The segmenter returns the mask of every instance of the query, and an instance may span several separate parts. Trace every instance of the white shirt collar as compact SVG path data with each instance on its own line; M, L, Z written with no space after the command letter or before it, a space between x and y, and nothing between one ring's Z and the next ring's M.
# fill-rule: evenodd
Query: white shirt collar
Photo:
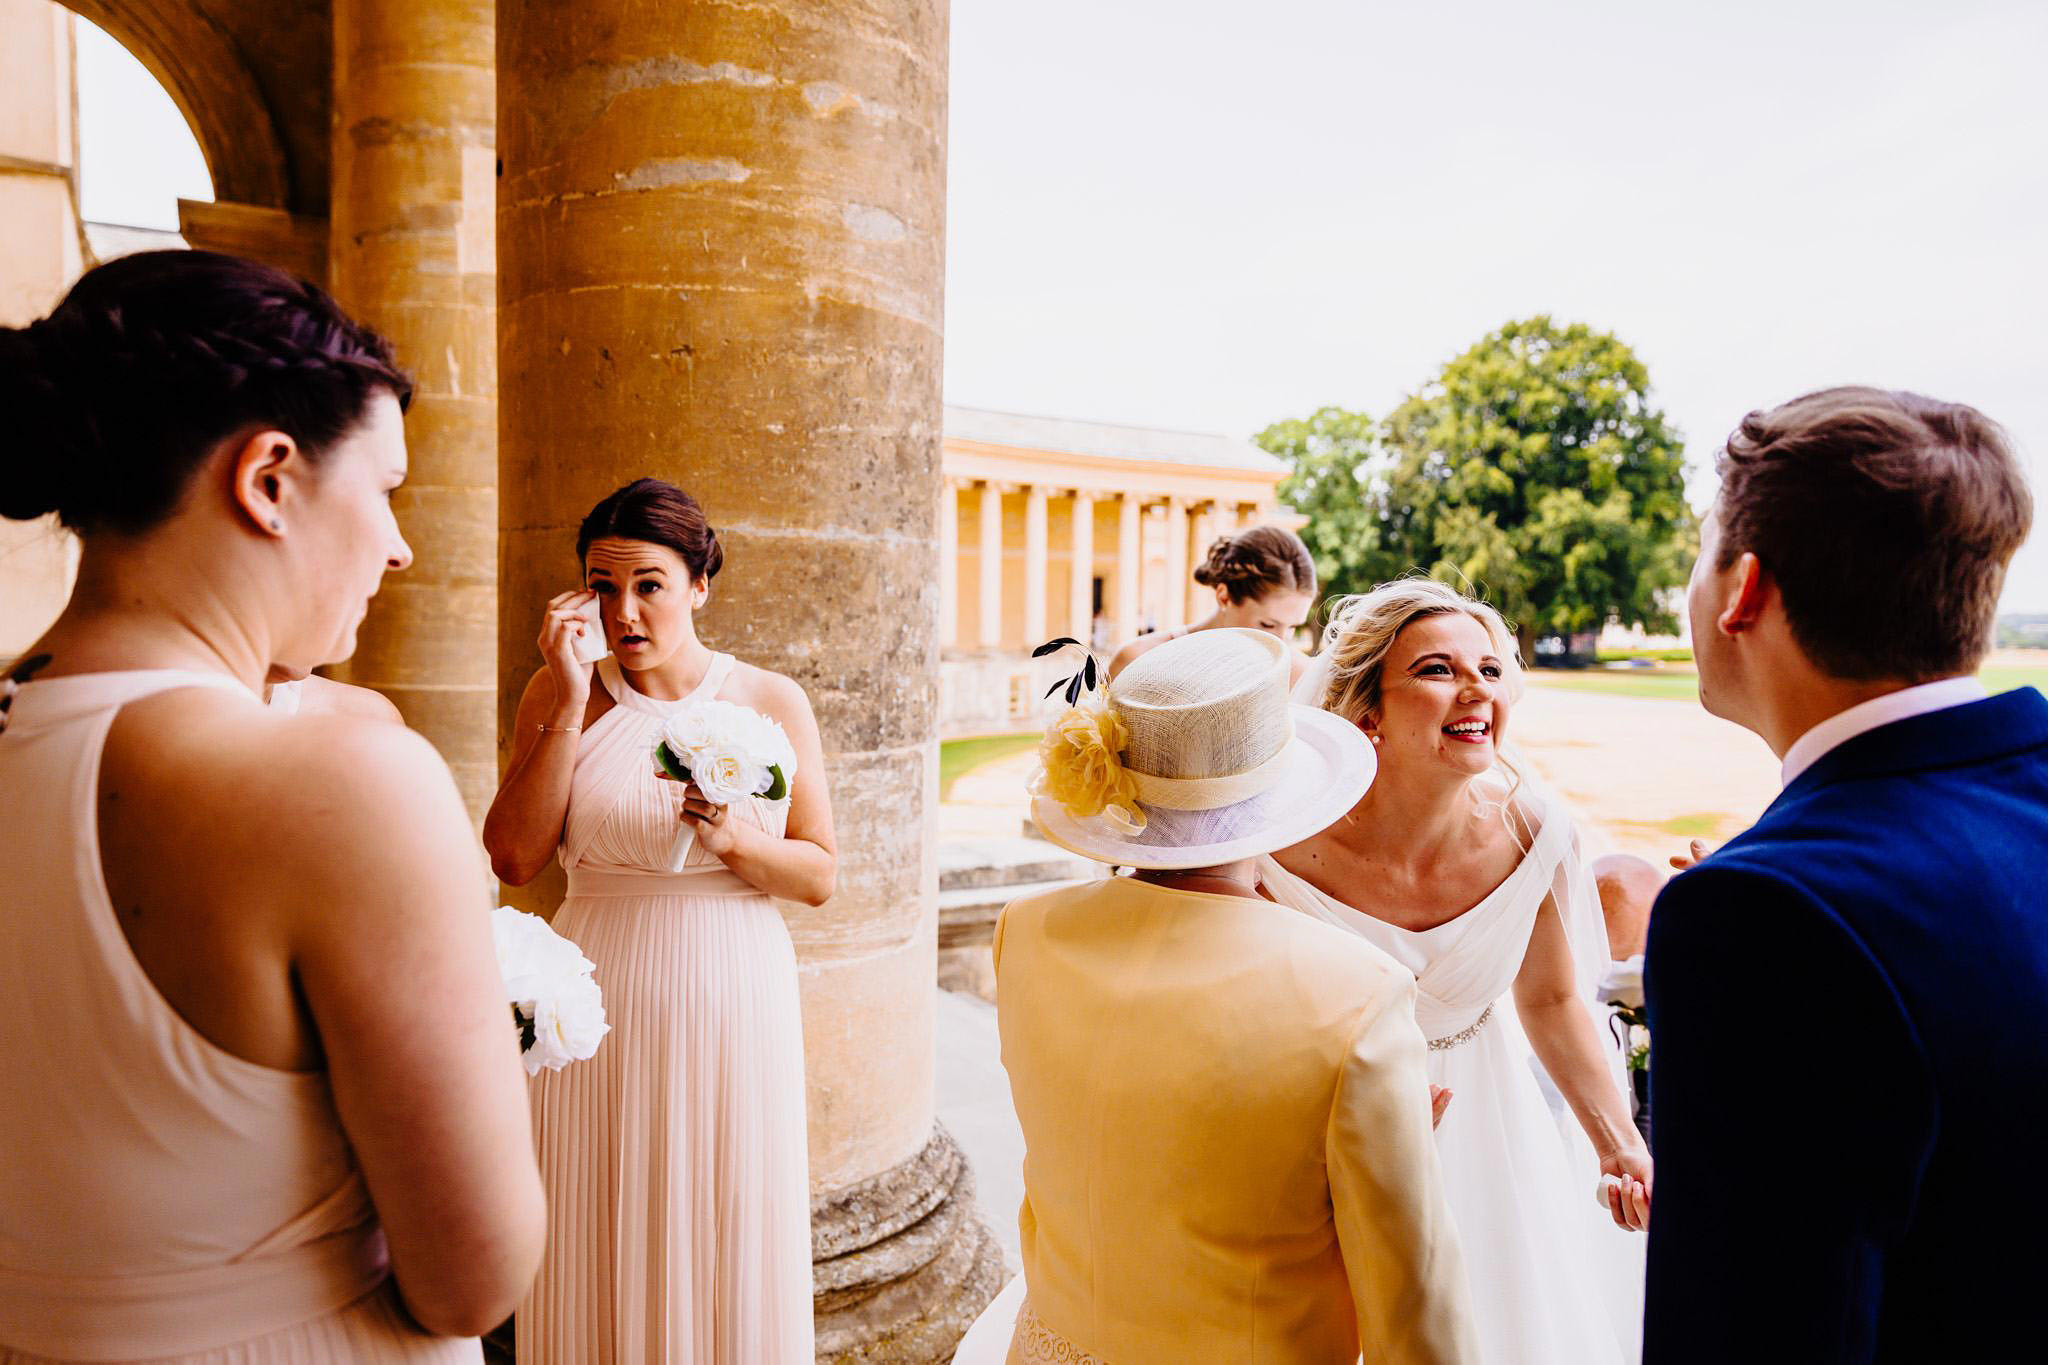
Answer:
M1982 700L1988 694L1976 677L1954 677L1900 689L1850 707L1811 727L1790 746L1782 759L1781 780L1787 786L1827 753L1856 736L1900 720Z

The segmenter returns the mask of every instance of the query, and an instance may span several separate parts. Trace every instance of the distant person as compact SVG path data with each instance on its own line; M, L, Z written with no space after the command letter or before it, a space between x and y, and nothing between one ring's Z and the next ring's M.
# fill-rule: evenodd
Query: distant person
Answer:
M1633 855L1613 853L1594 859L1591 866L1607 931L1610 960L1623 963L1642 954L1646 943L1651 907L1667 878L1650 863Z
M1194 571L1194 582L1214 590L1217 609L1201 621L1167 631L1148 633L1123 645L1111 659L1108 672L1111 679L1144 653L1168 640L1198 631L1221 628L1249 628L1272 634L1289 646L1290 684L1300 679L1308 661L1292 643L1315 603L1317 583L1313 562L1301 539L1282 527L1258 526L1221 537L1212 543L1202 564Z
M1719 456L1720 494L1703 526L1687 599L1704 707L1760 735L1781 759L1784 790L1755 825L1670 881L1650 918L1647 970L1659 1191L1650 1239L1646 1356L1652 1362L1720 1362L1748 1357L1816 1362L2011 1360L2037 1339L2048 1173L2036 1150L2048 1123L2048 901L2048 703L2031 687L1988 698L1975 676L1989 645L2007 567L2032 525L2032 500L2008 436L1973 407L1869 388L1835 388L1746 415Z
M522 1076L468 818L445 763L404 727L344 714L284 714L256 700L266 678L344 656L382 577L411 563L388 498L408 472L401 411L412 390L385 341L349 319L321 290L270 267L198 250L131 254L88 271L47 319L0 333L0 515L24 521L55 512L83 541L77 583L65 611L0 686L0 1035L0 1360L478 1362L477 1336L510 1313L538 1265L545 1217Z

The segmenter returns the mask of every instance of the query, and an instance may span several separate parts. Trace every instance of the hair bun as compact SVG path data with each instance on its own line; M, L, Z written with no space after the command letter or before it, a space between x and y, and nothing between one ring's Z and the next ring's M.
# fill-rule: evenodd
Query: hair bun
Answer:
M72 465L73 453L63 447L61 418L67 403L41 338L47 324L37 323L25 328L0 328L0 410L8 414L4 432L0 430L0 515L12 520L33 520L61 509L63 474Z

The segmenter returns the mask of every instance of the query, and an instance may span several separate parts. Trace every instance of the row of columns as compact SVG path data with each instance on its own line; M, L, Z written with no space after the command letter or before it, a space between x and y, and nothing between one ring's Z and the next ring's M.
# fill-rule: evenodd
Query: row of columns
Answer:
M939 526L942 575L940 611L942 646L958 646L959 491L975 492L978 522L976 587L978 627L976 645L991 649L1003 646L1004 562L1004 496L1022 492L1024 499L1024 636L1032 645L1053 635L1048 593L1050 501L1056 497L1069 502L1071 569L1063 632L1087 642L1094 621L1095 511L1099 496L1090 490L1033 484L1019 485L992 480L949 480L941 499ZM1143 517L1158 514L1165 526L1167 592L1158 629L1172 629L1205 614L1211 591L1191 580L1198 558L1215 538L1249 525L1250 505L1130 492L1111 494L1118 507L1113 627L1118 641L1135 638L1142 626Z

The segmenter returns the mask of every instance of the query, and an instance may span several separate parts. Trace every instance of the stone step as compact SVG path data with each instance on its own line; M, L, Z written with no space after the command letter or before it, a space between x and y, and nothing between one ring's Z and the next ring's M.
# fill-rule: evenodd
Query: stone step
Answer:
M937 853L940 893L978 887L998 887L1083 878L1097 874L1097 864L1068 854L1051 843L1035 839L991 837L987 838L948 840L939 846Z
M938 898L938 945L942 949L991 943L995 923L1003 907L1014 899L1071 885L1075 878L1057 878L1037 882L991 886L971 886L940 892Z

